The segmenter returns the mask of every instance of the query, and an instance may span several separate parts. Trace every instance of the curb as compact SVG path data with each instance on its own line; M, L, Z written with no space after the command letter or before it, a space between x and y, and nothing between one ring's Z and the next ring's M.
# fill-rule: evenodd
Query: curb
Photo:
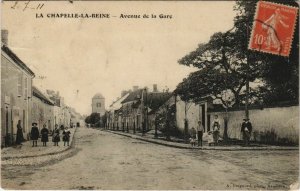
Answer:
M74 132L72 136L72 140L70 146L69 146L62 150L54 152L47 153L38 155L34 155L20 156L15 156L1 157L1 159L2 161L7 160L14 159L29 158L44 156L51 155L59 154L69 150L69 149L73 148L74 144L73 141L74 143L74 136L76 132L77 128L76 126Z
M125 134L113 131L107 130L102 130L113 134L114 134L131 138L147 142L160 145L176 148L182 149L201 150L206 150L225 151L253 151L264 151L283 150L287 151L290 150L299 150L299 147L276 147L272 146L268 147L243 147L239 148L221 147L208 147L206 148L186 146L176 145L167 142L163 142L149 139L149 138L138 137L137 135Z

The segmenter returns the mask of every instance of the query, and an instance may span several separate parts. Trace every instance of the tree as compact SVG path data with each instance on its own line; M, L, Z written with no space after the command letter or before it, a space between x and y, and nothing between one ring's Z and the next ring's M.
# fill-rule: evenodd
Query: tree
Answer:
M86 117L85 121L86 123L95 125L99 127L100 125L101 117L100 119L100 114L98 113L92 113L92 114L87 117Z
M85 119L85 123L90 124L91 122L91 117L89 116L88 115Z
M163 132L166 136L166 140L170 140L171 135L175 135L178 134L177 129L175 123L175 113L176 108L175 105L171 106L167 105L163 105L162 108L161 112L157 113L156 117L155 118L155 124L156 124L158 129Z
M104 126L104 128L107 122L108 114L106 111L105 113L102 117L101 115L102 126Z
M248 69L246 57L241 57L239 51L231 44L235 44L237 40L242 41L239 37L235 35L235 32L231 32L223 33L220 32L213 34L208 43L199 45L197 49L179 60L179 64L196 67L200 70L190 74L188 78L184 79L177 87L176 92L180 95L183 100L190 100L197 101L201 100L203 96L211 95L216 99L220 100L225 107L229 107L231 105L240 105L242 102L240 95L246 83L247 78L251 81L253 81L260 76L258 64L252 64ZM229 94L232 96L228 97L224 96L224 94Z

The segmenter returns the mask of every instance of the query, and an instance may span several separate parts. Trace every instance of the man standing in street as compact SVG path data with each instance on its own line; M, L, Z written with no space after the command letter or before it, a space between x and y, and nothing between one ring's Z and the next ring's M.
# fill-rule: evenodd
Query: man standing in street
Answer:
M202 148L202 140L204 128L201 121L198 121L197 129L198 143L198 147L201 145Z
M252 130L252 125L250 121L248 120L250 119L244 119L243 123L242 124L241 131L243 135L243 139L246 147L247 145L248 147L250 139Z

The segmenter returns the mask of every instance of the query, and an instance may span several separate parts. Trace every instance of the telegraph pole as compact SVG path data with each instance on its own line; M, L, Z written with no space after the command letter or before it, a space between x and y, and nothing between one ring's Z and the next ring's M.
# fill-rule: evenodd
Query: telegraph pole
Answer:
M249 107L248 109L249 103L249 74L250 70L249 59L249 50L247 50L246 57L246 93L245 110L245 118L248 119L249 119ZM246 24L247 30L246 28L247 34L247 38L249 38L249 22L248 20Z

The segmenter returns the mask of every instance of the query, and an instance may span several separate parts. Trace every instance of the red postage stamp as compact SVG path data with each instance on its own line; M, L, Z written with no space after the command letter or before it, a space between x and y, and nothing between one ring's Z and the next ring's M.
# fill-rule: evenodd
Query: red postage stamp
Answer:
M269 53L284 56L289 56L297 17L298 8L280 4L263 1L259 1L256 8L256 14L254 19L254 23L252 29L251 37L249 43L249 49Z

